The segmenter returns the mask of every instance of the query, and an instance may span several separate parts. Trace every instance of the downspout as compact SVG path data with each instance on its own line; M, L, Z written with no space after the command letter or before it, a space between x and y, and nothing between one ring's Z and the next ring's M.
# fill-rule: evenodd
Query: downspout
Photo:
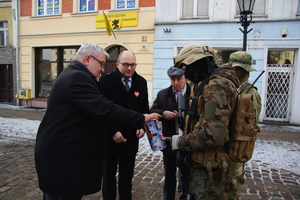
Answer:
M18 4L18 0L15 0L15 9L14 16L15 14L15 19L16 37L15 35L16 39L16 46L15 44L16 48L16 77L17 81L16 81L17 86L17 90L16 99L17 106L19 106L19 102L20 103L18 98L19 84L19 25L18 27L19 19L19 13Z

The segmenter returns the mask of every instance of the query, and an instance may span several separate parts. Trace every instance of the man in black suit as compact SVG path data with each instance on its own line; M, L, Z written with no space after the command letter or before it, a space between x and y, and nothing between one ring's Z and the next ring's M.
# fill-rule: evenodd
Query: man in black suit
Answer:
M129 110L114 104L103 96L100 92L97 81L104 68L108 55L99 45L86 43L82 45L76 54L76 60L71 62L69 66L59 75L52 89L49 97L47 110L38 130L35 149L35 161L39 182L39 186L44 195L44 200L79 200L85 195L98 192L101 188L101 184L106 126L108 122L117 124L125 128L141 128L145 122L158 117L158 115L141 114L135 111Z
M120 200L128 200L132 199L131 188L132 190L132 180L134 171L135 159L138 148L139 138L144 137L144 131L142 128L138 129L136 127L126 128L120 127L118 123L115 123L108 126L107 130L106 151L104 164L103 187L103 200L116 200L116 177L117 167L119 164L119 175L118 188ZM108 99L125 108L129 108L140 113L149 113L149 108L147 86L146 80L135 72L136 67L137 65L135 55L131 52L126 50L126 51L121 52L116 63L117 67L116 71L110 74L100 77L100 90Z

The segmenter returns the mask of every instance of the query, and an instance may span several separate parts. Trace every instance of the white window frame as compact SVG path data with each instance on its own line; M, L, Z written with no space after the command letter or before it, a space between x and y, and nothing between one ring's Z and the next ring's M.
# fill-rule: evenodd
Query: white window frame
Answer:
M253 16L259 16L266 15L266 0L262 0L256 0L254 5L253 12ZM255 10L256 6L258 2L262 3L262 1L263 1L264 5L264 9L263 7L264 12L262 13L256 13ZM237 2L236 5L236 9L237 15L240 15L240 12L239 7Z
M207 1L207 14L203 15L198 15L198 0L193 0L193 16L189 16L185 17L183 15L183 6L184 2L183 1L185 0L181 0L181 17L184 18L208 18L209 10L209 5L210 1L209 0L205 0Z
M94 1L94 9L93 10L89 10L89 6L86 7L87 9L83 11L81 9L81 5L80 4L81 0L78 0L78 12L82 13L83 12L92 12L96 10L97 10L96 7L96 1L98 0L84 0L86 3L87 6L91 1Z
M1 27L0 28L0 32L3 32L4 38L4 39L5 40L1 41L0 42L1 42L0 45L1 46L8 46L8 23L6 22L0 22L1 23L5 26ZM3 42L3 45L2 43Z
M137 8L137 0L117 0L115 1L116 5L116 7L115 5L116 10L131 9L133 9ZM131 4L129 7L128 8L128 4ZM122 2L124 5L125 6L122 6ZM134 4L133 6L132 4L133 2Z
M49 6L48 7L48 1L50 0L38 0L36 1L37 9L37 14L38 16L42 16L55 15L60 14L60 5L62 0L51 0L49 1L53 4ZM40 9L39 5L43 5L43 9ZM48 11L52 10L51 11L51 12ZM48 8L49 7L49 10Z

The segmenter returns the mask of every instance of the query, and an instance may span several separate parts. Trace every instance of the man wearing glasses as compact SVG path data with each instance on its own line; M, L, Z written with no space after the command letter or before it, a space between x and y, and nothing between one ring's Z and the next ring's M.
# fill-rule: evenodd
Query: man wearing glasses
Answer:
M96 79L98 81L100 77L104 72L104 71L106 64L105 62L101 61L92 55L89 55L89 56L97 61L98 61L98 62L100 66L100 70L101 68L100 73L97 74Z
M106 150L103 175L103 200L109 200L116 199L116 178L117 166L119 166L119 175L118 188L120 200L128 200L132 199L131 188L132 190L132 180L134 171L135 159L138 148L139 138L144 137L144 130L142 129L120 127L118 123L114 123L109 125L107 129ZM107 75L101 76L100 81L100 90L108 99L125 108L129 108L140 113L149 113L149 108L147 88L147 84L146 80L135 72L136 67L137 65L135 55L131 52L126 50L126 51L121 52L116 63L117 67L116 71Z
M86 43L82 45L76 54L76 60L72 61L68 67L59 75L51 91L48 101L47 110L38 130L35 149L35 161L39 182L39 186L43 193L43 200L80 200L85 195L95 193L100 190L102 173L105 141L105 130L107 123L115 123L124 128L141 128L145 122L157 117L158 115L141 114L135 111L129 110L115 104L107 99L101 94L97 80L104 71L104 66L108 55L99 45Z

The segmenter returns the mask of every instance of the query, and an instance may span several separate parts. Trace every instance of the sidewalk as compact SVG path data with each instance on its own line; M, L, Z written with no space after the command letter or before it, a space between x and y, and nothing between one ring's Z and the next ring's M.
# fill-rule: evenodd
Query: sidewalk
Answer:
M300 199L300 127L269 125L261 124L261 132L259 133L253 157L246 165L246 182L242 189L241 199ZM42 193L39 189L34 163L34 139L23 138L17 137L24 134L25 130L14 127L10 127L10 123L20 122L19 118L28 118L27 124L33 120L41 120L44 110L12 109L4 109L0 107L0 199L5 200L30 199L34 200L38 199L42 199ZM133 199L141 199L162 200L164 174L163 170L162 155L160 152L152 152L145 136L140 142L139 151L137 155L136 162L135 173L133 181ZM85 196L83 200L102 200L101 191L96 194ZM14 135L8 137L7 134L10 130Z

